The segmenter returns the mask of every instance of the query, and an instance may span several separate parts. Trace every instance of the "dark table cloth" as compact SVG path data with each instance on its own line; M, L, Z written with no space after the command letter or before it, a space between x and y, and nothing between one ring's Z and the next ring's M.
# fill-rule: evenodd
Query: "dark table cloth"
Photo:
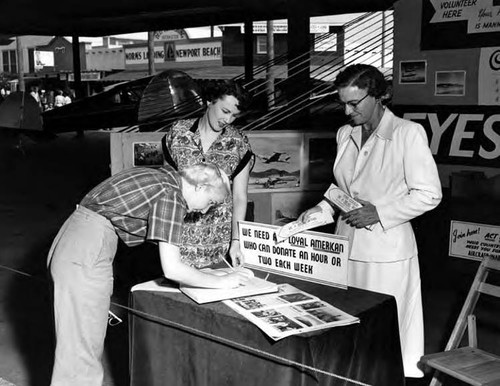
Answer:
M303 364L313 368L375 386L395 386L404 385L404 378L398 330L396 303L394 297L353 288L343 290L278 276L271 275L268 280L278 283L286 282L360 318L361 323L348 326L336 327L321 331L310 336L292 336L276 342L269 338L253 324L220 302L202 305L197 304L183 294L138 291L132 292L130 297L131 307L141 312L130 316L130 358L131 386L169 386L278 385L352 385L356 384L323 373L264 357L259 352L255 353L174 327L167 325L156 317L186 326L254 348L260 351Z

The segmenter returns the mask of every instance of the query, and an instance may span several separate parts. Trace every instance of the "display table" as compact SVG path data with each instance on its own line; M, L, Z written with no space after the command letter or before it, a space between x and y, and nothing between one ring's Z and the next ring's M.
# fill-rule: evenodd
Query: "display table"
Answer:
M343 290L272 275L267 279L277 283L286 282L360 318L361 324L332 328L307 337L293 336L276 342L270 339L254 325L221 302L203 305L198 305L183 294L138 291L131 293L131 307L141 312L130 316L130 366L131 386L170 386L237 385L241 386L294 385L356 385L324 373L302 368L264 357L262 353L267 353L371 385L388 386L404 386L404 378L398 329L396 303L393 297L354 288ZM157 317L257 349L257 353L248 352L244 347L238 348L164 324Z

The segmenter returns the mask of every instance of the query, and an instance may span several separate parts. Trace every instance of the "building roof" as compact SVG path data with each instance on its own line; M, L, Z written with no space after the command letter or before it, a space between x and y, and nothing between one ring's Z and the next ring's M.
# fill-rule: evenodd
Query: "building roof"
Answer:
M309 0L306 7L304 0L164 0L88 0L83 3L79 0L66 0L62 3L58 0L2 0L2 23L0 23L0 34L23 35L102 36L141 31L147 31L237 23L247 20L267 20L286 19L292 7L299 7L297 12L308 12L310 16L328 15L385 10L392 6L395 0Z

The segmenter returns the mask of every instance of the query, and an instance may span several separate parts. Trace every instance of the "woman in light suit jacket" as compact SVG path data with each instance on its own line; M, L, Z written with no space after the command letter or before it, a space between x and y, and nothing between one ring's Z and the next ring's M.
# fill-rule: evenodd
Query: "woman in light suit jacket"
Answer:
M442 198L441 186L435 162L429 148L425 131L419 124L397 117L388 108L383 106L382 99L387 94L387 84L382 73L373 66L359 64L349 66L337 76L335 83L340 101L350 119L350 123L340 128L337 134L337 154L333 170L335 180L340 188L361 203L363 207L341 214L335 233L349 237L350 244L349 263L349 285L360 288L392 295L396 298L405 377L422 377L423 373L416 366L423 353L424 344L420 278L417 247L410 220L436 207ZM336 211L326 199L304 213L299 218L305 222L309 215L319 210Z

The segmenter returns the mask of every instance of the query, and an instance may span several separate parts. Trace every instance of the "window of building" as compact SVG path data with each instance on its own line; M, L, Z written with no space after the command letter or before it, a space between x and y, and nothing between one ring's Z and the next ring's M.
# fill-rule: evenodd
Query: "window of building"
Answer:
M326 33L324 34L315 34L315 38L314 51L317 52L337 52L337 33Z
M16 51L14 50L9 50L7 51L3 51L2 54L3 72L16 73L17 73L17 60Z
M260 35L262 36L257 36L257 54L266 54L267 52L267 36L263 35L265 36Z

